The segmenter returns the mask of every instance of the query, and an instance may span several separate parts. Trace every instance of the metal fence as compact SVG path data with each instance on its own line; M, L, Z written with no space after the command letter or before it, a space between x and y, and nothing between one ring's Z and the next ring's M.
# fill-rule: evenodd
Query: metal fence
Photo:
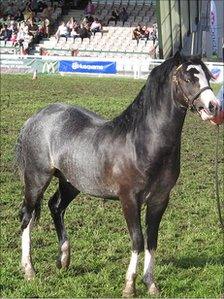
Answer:
M114 76L131 77L137 79L145 79L154 67L162 63L165 60L158 59L142 58L134 56L127 58L112 58L82 57L44 56L24 56L3 54L1 57L0 67L1 65L1 73L26 73L49 74L76 75L108 76ZM214 77L218 83L223 82L223 74L224 64L216 62L206 62L207 65Z

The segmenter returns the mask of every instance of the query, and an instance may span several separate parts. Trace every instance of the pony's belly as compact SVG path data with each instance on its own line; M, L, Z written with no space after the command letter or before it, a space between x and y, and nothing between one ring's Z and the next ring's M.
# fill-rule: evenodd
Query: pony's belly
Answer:
M115 198L117 197L117 193L116 189L112 186L105 186L105 184L98 184L100 183L91 178L83 177L79 178L75 177L77 178L72 178L69 180L68 181L77 189L81 192L88 194L92 196L104 198Z

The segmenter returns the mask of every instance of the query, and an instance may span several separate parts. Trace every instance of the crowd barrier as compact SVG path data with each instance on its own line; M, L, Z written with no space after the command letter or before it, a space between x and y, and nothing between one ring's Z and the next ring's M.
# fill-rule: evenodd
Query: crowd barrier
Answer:
M107 59L91 57L73 57L51 56L22 56L18 55L2 54L0 63L1 67L1 73L42 73L52 74L57 73L64 75L69 74L75 74L82 75L80 74L99 76L120 76L133 77L136 79L142 79L146 78L152 69L157 65L161 64L164 60L159 59L141 58L136 58L136 56L128 58ZM224 63L216 62L205 62L214 77L214 82L221 83L223 82L224 72Z

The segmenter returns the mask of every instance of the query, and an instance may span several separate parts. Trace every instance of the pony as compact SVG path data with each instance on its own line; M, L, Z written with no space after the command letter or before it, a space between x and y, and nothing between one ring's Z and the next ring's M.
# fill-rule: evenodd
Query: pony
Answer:
M147 287L150 294L155 294L159 291L153 275L157 244L159 225L168 204L170 191L174 186L178 178L180 170L180 158L181 134L187 110L191 110L197 112L203 120L209 120L216 115L219 107L209 83L211 75L206 66L199 57L192 56L186 57L177 52L174 56L153 69L144 85L132 103L118 116L111 120L106 120L93 112L87 110L80 107L59 103L49 105L27 120L20 132L16 148L16 158L21 177L24 184L24 198L20 214L22 234L22 267L28 280L33 278L35 274L31 257L31 230L35 219L39 217L41 201L45 191L53 177L58 177L58 188L49 201L49 206L56 230L59 243L59 254L56 265L60 268L68 268L70 261L70 246L64 223L64 214L70 202L81 192L97 197L113 199L119 199L129 232L132 245L130 262L126 274L123 296L128 297L132 296L136 293L135 286L138 259L140 252L145 251L143 280ZM141 222L141 206L146 204L146 238L143 237Z

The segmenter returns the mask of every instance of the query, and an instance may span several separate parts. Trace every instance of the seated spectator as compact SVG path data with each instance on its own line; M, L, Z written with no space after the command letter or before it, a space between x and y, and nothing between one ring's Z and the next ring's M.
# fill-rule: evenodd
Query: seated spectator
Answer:
M93 4L91 0L89 1L88 2L88 3L84 11L86 15L94 15L96 9L94 4Z
M42 12L47 6L48 5L44 2L46 1L39 1L38 4L38 12Z
M11 36L10 41L12 42L13 46L16 46L17 44L17 32L15 31L13 31Z
M79 31L80 29L79 25L75 25L72 29L71 33L70 31L70 36L73 37L74 40L79 37L80 37Z
M6 23L1 30L0 33L0 40L1 40L5 41L5 45L7 41L9 41L12 35L12 30L9 29Z
M45 23L43 20L38 26L38 35L40 39L46 37L47 36Z
M17 24L13 19L8 26L8 29L12 31L12 32L15 31L17 32L18 31Z
M67 26L66 26L64 21L62 21L60 26L59 26L55 35L56 39L57 37L57 42L59 41L60 37L64 37L66 38L66 42L69 35L68 29Z
M49 37L50 35L50 21L47 17L45 20L44 18L44 23L45 33L46 37Z
M5 11L6 15L14 16L16 14L17 10L17 9L13 2L10 2Z
M34 14L34 12L32 12L32 11L29 4L27 4L25 9L23 13L24 17L25 22L26 21L31 18L33 18Z
M149 33L148 39L151 40L153 40L153 43L154 45L157 39L156 31L154 27L148 27L147 29Z
M142 27L139 23L138 25L133 31L133 33L132 38L137 40L137 44L139 41L139 39L144 38L145 38L145 33L142 29Z
M123 7L122 10L119 15L119 20L123 22L123 26L124 24L128 19L129 16L125 7Z
M90 29L87 23L85 26L82 24L81 24L79 29L78 31L79 35L83 41L84 38L90 38L91 34Z
M74 24L75 22L73 17L71 17L67 23L66 24L66 25L68 29L69 35L74 27Z
M32 35L29 33L28 26L25 26L23 25L19 27L19 30L17 36L17 41L20 47L20 52L22 55L27 54L29 54L29 47L33 39Z
M22 11L20 10L18 10L16 14L14 16L14 20L18 22L23 21L24 21L24 16Z
M147 27L145 26L142 27L142 32L143 36L142 39L145 39L146 43L149 38L149 32Z
M91 33L93 33L95 35L96 32L102 32L102 26L98 19L99 18L95 18L94 22L91 24L90 29Z
M113 9L115 10L112 10L111 16L108 21L108 25L110 21L115 21L115 25L119 19L119 14L117 10L118 9Z
M35 43L39 43L40 39L40 37L38 29L38 25L34 23L34 20L32 19L27 22L28 26L29 33L33 36L33 42Z

